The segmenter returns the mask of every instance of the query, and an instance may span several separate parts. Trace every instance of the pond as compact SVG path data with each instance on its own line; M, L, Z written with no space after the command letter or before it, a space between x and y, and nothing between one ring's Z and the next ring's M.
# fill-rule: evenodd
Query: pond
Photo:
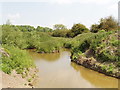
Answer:
M112 77L106 76L105 75L94 71L83 67L84 66L77 65L76 63L72 62L71 63L70 55L71 55L70 51L66 49L63 49L59 52L61 53L51 53L43 54L37 53L33 50L29 50L29 53L32 57L35 62L36 65L39 70L38 74L39 78L39 79L35 81L34 86L38 88L117 88L118 86L118 79Z

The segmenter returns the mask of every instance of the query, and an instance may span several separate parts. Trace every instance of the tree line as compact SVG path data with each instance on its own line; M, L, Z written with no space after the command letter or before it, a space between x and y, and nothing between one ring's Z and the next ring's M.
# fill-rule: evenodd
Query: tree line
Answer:
M52 29L48 27L45 27L37 26L37 28L34 27L29 25L12 25L13 28L14 26L15 30L19 30L25 32L37 31L38 32L46 32L50 35L56 37L63 37L72 38L78 35L79 34L85 33L89 32L96 33L100 31L107 31L105 32L116 30L118 29L118 23L116 19L112 16L107 16L109 17L102 18L100 19L98 24L95 24L91 25L90 29L89 29L84 25L80 23L74 24L71 29L68 29L65 25L61 24L56 24L52 27L54 28ZM6 25L10 25L11 24L9 20L6 22Z

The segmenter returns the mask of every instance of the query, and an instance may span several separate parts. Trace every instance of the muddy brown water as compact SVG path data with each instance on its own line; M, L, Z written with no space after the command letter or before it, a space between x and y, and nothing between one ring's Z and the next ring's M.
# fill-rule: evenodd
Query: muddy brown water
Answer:
M42 54L34 52L34 50L29 50L29 53L32 57L35 62L36 65L39 70L38 75L39 77L40 78L35 81L34 86L38 88L117 88L118 86L118 79L112 77L106 76L105 75L94 71L83 67L84 66L77 65L76 63L72 62L71 63L70 55L70 51L65 49L64 49L59 52L61 53L58 53Z

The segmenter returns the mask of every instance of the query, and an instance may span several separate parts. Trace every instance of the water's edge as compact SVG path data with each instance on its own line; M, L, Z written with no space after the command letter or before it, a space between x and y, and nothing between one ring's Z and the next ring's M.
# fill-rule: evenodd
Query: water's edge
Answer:
M71 60L71 61L76 63L76 64L84 66L84 67L95 71L106 75L112 77L119 79L120 79L120 72L113 73L105 71L106 70L103 70L101 66L96 64L97 65L92 65L90 64L92 63L88 62L83 63L85 62L82 63L78 60ZM88 61L89 61L89 60L88 59Z

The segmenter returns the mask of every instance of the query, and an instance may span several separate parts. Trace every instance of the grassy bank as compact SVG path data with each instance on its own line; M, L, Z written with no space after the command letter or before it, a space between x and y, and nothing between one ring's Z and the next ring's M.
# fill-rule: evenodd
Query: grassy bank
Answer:
M2 56L0 59L1 65L0 63L0 67L3 72L1 72L2 76L3 76L2 81L2 88L22 88L20 87L25 88L29 88L33 87L32 83L37 77L37 70L33 60L32 59L29 55L27 51L26 50L22 50L17 47L5 45L2 45L2 48L0 48L0 52Z
M23 74L23 72L26 72L26 75L29 70L29 68L34 68L35 66L33 61L25 50L20 50L19 48L12 46L2 45L2 48L5 48L3 49L2 50L2 55L1 59L0 59L2 63L1 63L0 67L1 66L2 71L3 71L8 74L9 74L14 70L16 70L18 74Z
M80 35L74 38L73 41L70 42L73 44L69 45L72 47L72 54L71 59L76 62L78 62L78 64L80 64L88 68L98 69L95 71L99 71L100 68L100 72L104 73L105 74L119 78L120 78L120 72L119 74L120 66L119 52L118 47L119 42L118 39L118 33L116 32L99 32L97 33L91 33ZM74 42L75 41L77 42ZM93 68L94 67L96 68Z
M35 51L42 53L42 52L47 53L49 53L59 51L59 49L63 47L65 42L69 39L65 38L67 39L60 37L56 37L56 38L49 35L48 33L35 31L28 32L24 32L18 29L19 30L15 30L17 27L16 28L12 26L8 25L3 25L3 30L2 43L7 45L9 46L13 46L17 47L21 49L29 49L33 48L37 50Z
M22 74L25 72L26 73L30 70L28 69L35 66L33 61L32 61L30 57L25 50L28 49L34 49L39 53L48 53L59 52L60 49L64 47L64 43L68 40L67 38L65 39L61 37L56 38L49 35L48 33L35 31L24 31L20 30L18 26L6 25L2 25L2 45L3 51L2 55L3 54L1 58L1 62L2 62L0 66L1 66L2 71L8 74L9 74L14 70L18 71L17 72L17 73ZM8 55L4 55L5 52Z

